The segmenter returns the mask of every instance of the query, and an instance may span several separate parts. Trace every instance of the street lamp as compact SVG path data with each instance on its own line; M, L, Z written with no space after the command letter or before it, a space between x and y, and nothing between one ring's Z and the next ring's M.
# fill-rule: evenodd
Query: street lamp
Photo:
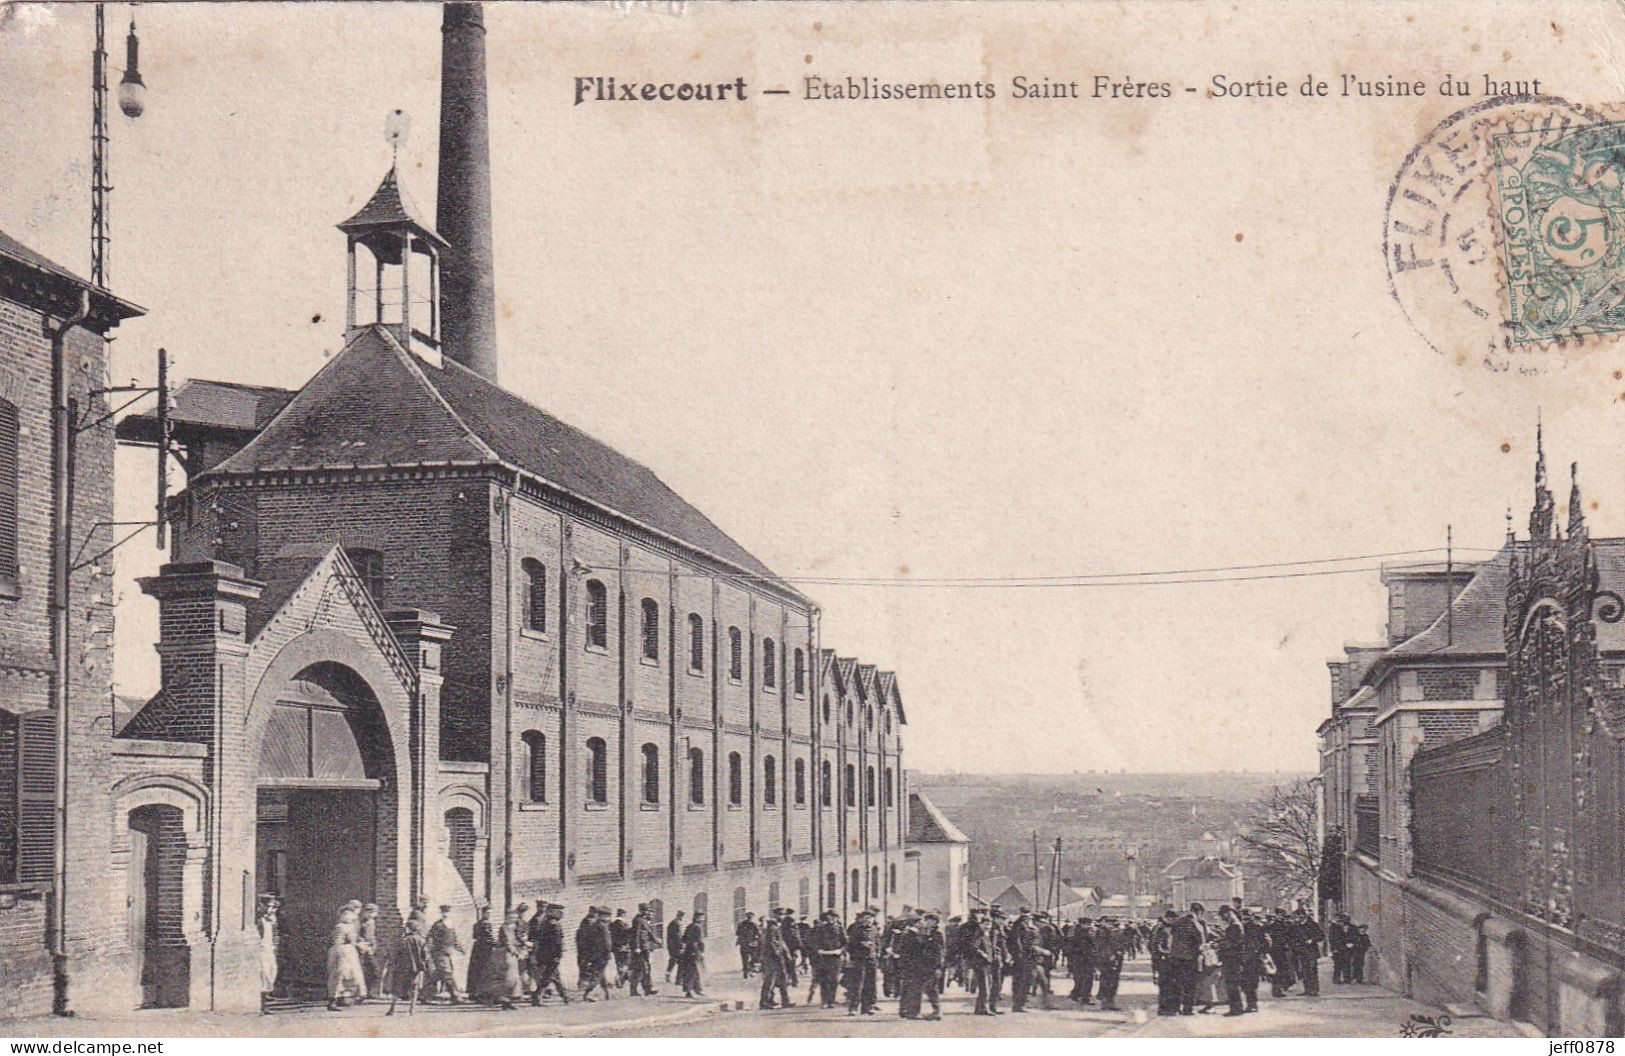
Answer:
M129 118L139 117L144 111L145 86L139 72L138 61L139 42L136 32L133 14L126 42L126 68L118 90L118 100L121 111Z

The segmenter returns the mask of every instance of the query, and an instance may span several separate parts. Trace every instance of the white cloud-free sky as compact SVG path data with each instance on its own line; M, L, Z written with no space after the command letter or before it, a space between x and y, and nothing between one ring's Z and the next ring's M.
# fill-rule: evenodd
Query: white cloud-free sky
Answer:
M1317 6L1006 5L498 6L488 9L501 349L505 385L642 460L785 576L912 578L1037 576L1304 560L1441 546L1449 522L1461 548L1497 546L1507 505L1526 516L1537 406L1555 466L1579 458L1595 531L1625 533L1615 349L1604 345L1531 379L1449 362L1427 347L1388 296L1381 244L1384 195L1405 153L1458 103L1431 97L1374 104L1010 99L1010 78L1163 80L1205 86L1210 75L1302 77L1304 71L1544 76L1548 90L1587 101L1620 95L1605 52L1612 7L1585 7L1563 34L1514 7L1482 5L1469 27L1443 7L1372 5L1317 20ZM333 226L368 197L389 164L383 116L398 106L413 116L402 181L432 216L438 93L438 5L155 5L138 9L149 112L113 124L113 287L151 312L118 333L114 377L151 379L153 349L167 346L180 374L297 387L342 342L344 241ZM1325 659L1381 632L1384 592L1373 572L1256 582L1070 589L817 585L827 644L900 673L911 766L968 770L1313 768L1314 727L1327 709ZM89 6L8 8L0 32L0 228L75 270L88 271ZM993 81L997 100L953 103L808 102L799 96L805 75ZM572 105L574 76L750 82L752 99L733 106ZM146 537L121 551L118 674L126 693L155 688L154 609L132 582L159 562ZM149 457L120 458L120 514L140 518L150 493ZM115 82L129 9L109 7Z

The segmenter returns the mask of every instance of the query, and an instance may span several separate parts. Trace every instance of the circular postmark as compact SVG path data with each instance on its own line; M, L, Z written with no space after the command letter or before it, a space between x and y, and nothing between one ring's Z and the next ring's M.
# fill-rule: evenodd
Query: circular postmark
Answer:
M1408 153L1390 185L1384 216L1383 248L1390 293L1418 334L1435 350L1458 364L1477 363L1492 371L1539 373L1558 360L1551 352L1625 334L1625 143L1625 126L1603 110L1549 96L1519 95L1490 98L1449 115Z

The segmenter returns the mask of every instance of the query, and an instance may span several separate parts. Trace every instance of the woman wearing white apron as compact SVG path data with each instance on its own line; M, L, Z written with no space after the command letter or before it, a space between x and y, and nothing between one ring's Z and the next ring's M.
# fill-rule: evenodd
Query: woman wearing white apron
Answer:
M347 905L341 912L335 926L327 958L327 982L329 997L328 1010L337 1010L348 1006L351 999L360 1000L366 997L366 984L356 943L358 934L356 911Z
M279 926L277 914L280 902L274 895L266 894L260 896L260 910L256 922L259 936L258 953L261 982L261 1014L268 1012L271 998L276 986L279 971L277 951Z

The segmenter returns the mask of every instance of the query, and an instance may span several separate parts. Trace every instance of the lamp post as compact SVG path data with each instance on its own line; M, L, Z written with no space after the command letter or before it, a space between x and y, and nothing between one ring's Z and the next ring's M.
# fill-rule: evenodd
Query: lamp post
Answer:
M92 208L91 216L92 234L91 282L105 289L110 282L108 252L111 237L109 201L111 193L107 115L108 94L105 5L98 2L95 6L95 48L93 54ZM145 109L145 85L139 71L139 44L133 13L126 41L126 68L118 88L118 102L121 111L129 118L139 117Z

